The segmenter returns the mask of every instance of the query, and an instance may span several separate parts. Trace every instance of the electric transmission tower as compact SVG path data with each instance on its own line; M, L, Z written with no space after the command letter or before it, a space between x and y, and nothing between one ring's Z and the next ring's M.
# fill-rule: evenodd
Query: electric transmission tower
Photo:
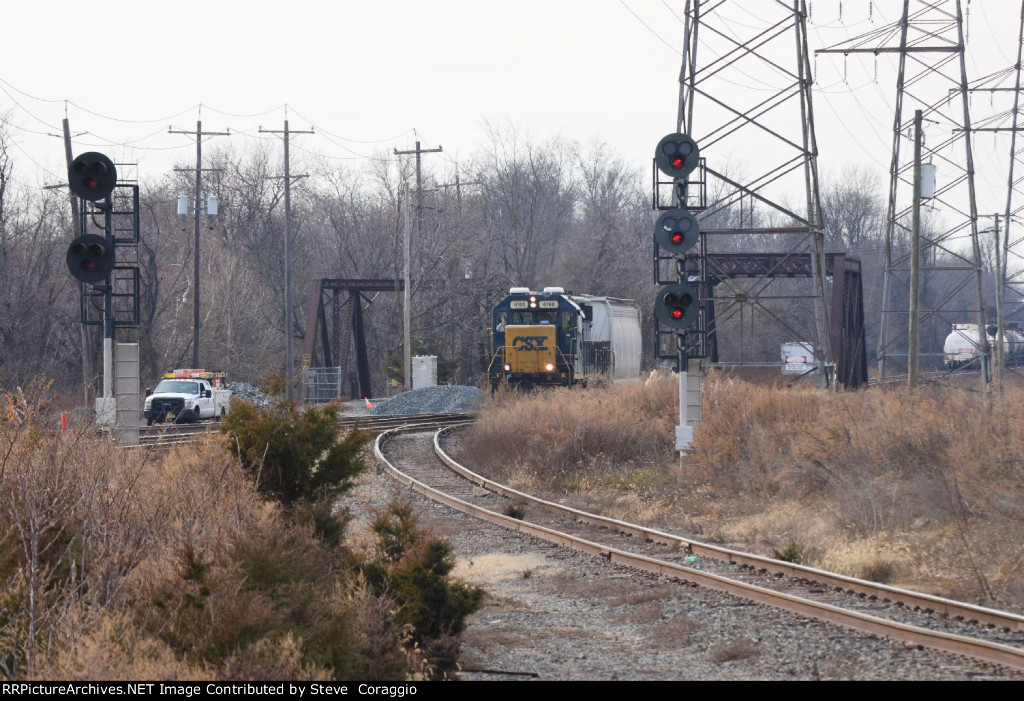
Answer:
M954 323L976 322L981 330L986 327L972 144L963 19L960 0L904 0L899 21L817 52L823 54L892 54L898 58L886 229L880 323L877 354L879 376L904 372L910 363L908 350L914 321L910 312L913 232L912 228L914 161L912 145L914 112L922 112L925 135L920 162L936 165L937 184L930 202L930 215L922 222L919 235L920 303L915 317L919 317L920 349L917 357L936 368L942 363L944 341ZM984 333L978 335L983 384L986 377L987 340Z
M983 232L995 234L996 312L996 339L1004 339L1009 319L1020 313L1024 308L1024 237L1011 234L1011 227L1020 223L1020 213L1024 206L1020 186L1024 179L1017 169L1021 156L1018 134L1021 129L1019 116L1021 89L1021 65L1024 58L1024 2L1022 2L1017 42L1017 59L1014 65L974 81L970 89L972 93L987 93L994 108L992 114L978 120L972 132L1010 133L1005 208L1001 214L992 215L993 227ZM1003 355L1004 344L996 343L994 357L995 372L1001 391L1007 358ZM998 110L997 104L1005 109Z
M691 184L684 207L698 211L702 241L702 269L689 270L691 279L700 283L708 357L713 366L780 366L779 349L783 343L798 342L812 350L821 385L830 383L835 373L827 276L845 282L845 260L838 263L843 271L829 270L835 259L826 260L823 219L821 213L805 1L756 3L756 13L738 2L687 0L685 8L685 34L677 130L692 137L700 146L702 182ZM861 328L851 328L838 335L863 337ZM862 366L845 368L848 377L854 377L864 370ZM856 365L856 351L847 360Z

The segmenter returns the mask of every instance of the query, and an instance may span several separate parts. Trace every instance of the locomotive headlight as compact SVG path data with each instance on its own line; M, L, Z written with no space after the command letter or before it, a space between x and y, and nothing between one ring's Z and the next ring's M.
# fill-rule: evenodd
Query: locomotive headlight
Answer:
M553 372L555 369L555 365L552 363L547 363L545 366L545 370L548 372Z
M529 306L532 310L533 309L537 308L537 299L534 295L529 298Z
M504 367L504 371L507 372L511 372L512 368L510 364L505 364Z

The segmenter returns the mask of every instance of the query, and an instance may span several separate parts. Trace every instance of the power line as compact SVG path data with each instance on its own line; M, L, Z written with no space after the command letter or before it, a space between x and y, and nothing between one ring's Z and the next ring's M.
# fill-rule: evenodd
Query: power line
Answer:
M200 299L200 213L203 208L201 184L202 178L202 148L203 136L211 136L230 135L230 131L224 132L202 132L202 121L197 121L195 130L196 154L194 210L194 275L193 288L194 306L193 353L192 368L200 368ZM193 132L174 129L169 126L168 133L189 135Z
M411 389L411 322L410 313L411 291L411 282L410 278L411 258L408 219L408 207L406 204L406 219L404 243L404 313L403 325L404 381L405 389ZM417 204L417 215L416 219L417 241L422 239L422 192L421 159L423 153L438 153L443 151L441 146L435 149L421 149L421 142L417 139L414 150L401 151L394 149L395 156L416 154Z
M259 133L281 134L283 138L284 148L285 213L285 227L284 250L285 257L286 359L286 379L288 383L288 398L294 400L294 329L292 287L291 230L291 179L308 177L304 175L291 176L290 171L290 160L289 143L291 134L314 134L314 130L294 131L289 129L289 121L285 118L283 130L265 130L259 127Z

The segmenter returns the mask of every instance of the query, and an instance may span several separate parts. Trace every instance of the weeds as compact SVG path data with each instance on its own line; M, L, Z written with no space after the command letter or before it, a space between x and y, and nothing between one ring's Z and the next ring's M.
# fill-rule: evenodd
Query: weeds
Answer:
M460 459L485 473L526 490L565 498L613 516L714 539L747 542L747 547L812 566L821 566L868 579L941 589L947 595L1024 610L1024 558L1006 544L1024 540L1020 517L1024 503L1024 390L1008 388L1004 399L988 398L954 388L886 389L831 393L804 386L762 386L710 372L703 383L703 421L696 429L692 452L680 463L671 441L678 418L677 378L655 377L645 385L539 392L528 395L501 393L482 407L479 419L460 443Z
M1008 391L1004 401L989 400L952 388L926 388L914 393L898 389L829 394L803 388L770 389L719 378L706 384L704 421L696 435L696 453L686 466L689 479L708 486L715 498L748 510L786 504L807 514L814 510L827 516L828 528L815 534L816 551L835 568L876 581L892 581L917 571L920 577L943 563L945 583L974 581L967 598L1024 607L1021 588L1005 575L1010 556L1001 540L1020 528L1011 513L1024 510L1024 410L1021 390ZM891 543L913 542L915 555L894 552ZM843 564L840 552L857 555ZM874 544L852 549L857 542ZM915 524L929 524L927 529L915 528ZM806 551L800 559L809 564Z
M701 630L706 626L703 622L687 616L676 616L669 620L655 626L648 636L654 645L666 648L674 648L688 643L696 632Z
M708 655L713 662L720 664L726 662L747 659L757 656L761 654L761 648L755 642L748 639L738 639L738 640L721 643L713 647Z
M510 503L504 508L503 513L504 515L514 519L521 520L525 517L525 505L521 503Z
M802 564L803 558L800 547L795 543L790 543L783 551L773 550L773 557L778 560L795 564Z
M553 389L526 395L513 392L501 392L484 409L484 418L468 430L462 440L461 454L469 462L505 479L521 477L520 466L531 472L542 472L548 489L574 491L592 486L595 480L609 479L617 484L631 484L640 489L659 482L658 478L651 478L649 469L664 466L666 456L671 454L674 420L671 411L678 408L671 377L663 377L645 386L600 387L589 389ZM631 482L627 471L635 477Z
M242 461L227 454L220 440L210 438L162 453L130 452L96 437L94 427L82 424L62 434L49 408L46 383L16 392L0 408L0 679L42 679L191 679L301 680L343 678L394 680L430 677L439 666L429 663L427 654L453 666L463 618L483 594L448 581L450 552L442 541L421 537L414 525L396 530L390 586L374 592L358 573L362 563L345 545L346 518L324 495L343 486L353 471L332 468L337 442L302 448L267 449L267 455L316 456L301 479L270 484L261 473L260 489ZM297 433L309 438L320 433L299 427Z

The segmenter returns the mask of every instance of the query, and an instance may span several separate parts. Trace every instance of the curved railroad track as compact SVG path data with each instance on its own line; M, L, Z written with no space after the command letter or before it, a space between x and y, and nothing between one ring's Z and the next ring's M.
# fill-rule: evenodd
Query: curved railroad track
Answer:
M442 447L441 430L434 431L432 450L441 461L427 455L422 436L425 427L389 430L379 435L373 448L382 465L396 479L436 501L495 524L594 555L627 568L654 573L674 580L692 583L797 614L886 638L968 657L1018 670L1024 670L1024 617L951 600L869 582L740 552L588 513L532 497L489 480L456 463ZM400 470L385 456L385 447L413 431L420 432L417 460L404 460Z
M369 431L380 431L413 424L425 424L437 427L461 423L471 419L471 415L460 413L439 413L438 414L378 415L340 416L337 423L340 427L348 429L355 427ZM219 433L219 422L201 422L181 424L171 423L140 427L140 445L155 448L164 448L188 442L198 436Z

